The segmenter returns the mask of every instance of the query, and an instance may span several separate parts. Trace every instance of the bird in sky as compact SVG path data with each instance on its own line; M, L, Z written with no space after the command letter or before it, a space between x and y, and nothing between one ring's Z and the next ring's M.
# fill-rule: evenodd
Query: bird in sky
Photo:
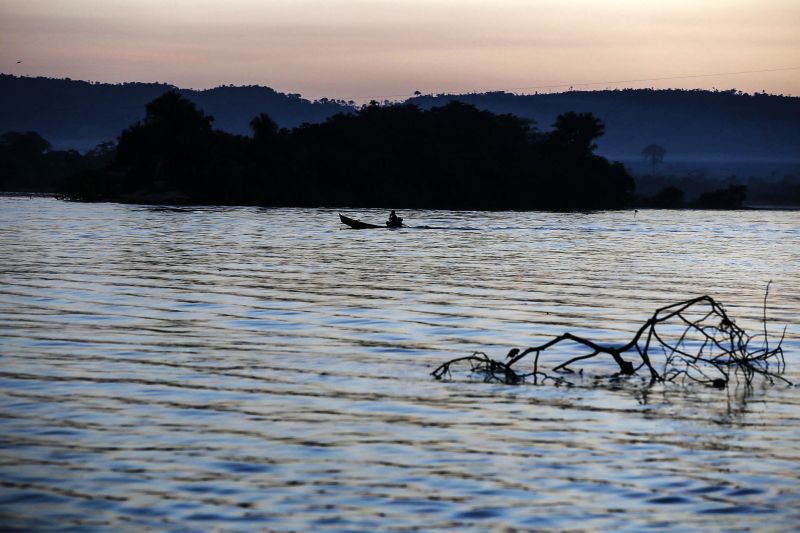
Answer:
M22 62L23 61L19 60L15 63L19 64L22 63Z

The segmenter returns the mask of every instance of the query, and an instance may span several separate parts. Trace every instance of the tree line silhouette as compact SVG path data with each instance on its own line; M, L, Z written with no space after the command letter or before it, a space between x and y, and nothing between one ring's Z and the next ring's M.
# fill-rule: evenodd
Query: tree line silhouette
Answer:
M455 101L425 111L412 104L381 106L374 102L352 113L337 114L318 124L304 124L291 130L280 128L268 115L260 114L251 121L252 136L233 135L213 128L213 119L176 92L171 90L147 104L145 118L121 132L114 161L102 171L85 171L68 180L67 193L77 200L142 200L157 198L182 198L185 202L287 206L386 206L430 208L526 209L535 208L575 209L616 208L630 205L634 198L634 180L621 165L594 154L595 142L604 132L604 125L590 113L566 113L557 117L552 132L539 132L530 120L478 110L474 106Z
M13 192L55 192L63 188L67 177L82 172L102 168L112 162L115 152L114 143L103 143L83 154L75 150L53 150L50 142L35 132L17 132L11 131L0 135L0 191Z
M527 95L498 92L462 94L417 95L406 101L424 109L443 106L453 99L472 104L479 109L501 114L507 113L536 120L541 129L547 129L562 112L591 112L607 126L597 153L621 161L643 174L648 173L639 154L645 141L660 144L695 168L707 168L712 175L767 176L774 170L783 173L786 165L777 161L796 160L800 150L800 98L761 94L750 95L729 91L623 89L599 91L571 91L560 93ZM230 133L249 135L248 121L265 110L281 127L294 128L305 122L318 123L337 113L355 111L353 103L322 98L313 101L260 86L222 86L205 90L189 90L162 83L135 83L113 84L64 79L22 77L0 74L0 131L36 131L60 148L88 149L103 141L115 138L122 129L143 118L145 105L168 90L174 90L216 118L214 126ZM711 160L729 154L731 159Z
M742 209L748 197L748 186L741 184L729 184L724 187L703 192L694 200L688 201L683 190L673 185L667 185L651 196L639 196L637 206L661 209L698 208L705 209ZM781 205L780 200L772 199L773 205Z

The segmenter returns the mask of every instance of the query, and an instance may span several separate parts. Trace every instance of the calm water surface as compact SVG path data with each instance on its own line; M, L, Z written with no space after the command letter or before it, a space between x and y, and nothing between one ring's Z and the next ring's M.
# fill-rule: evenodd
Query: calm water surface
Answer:
M464 374L447 383L433 380L428 373L445 360L481 349L499 357L513 346L528 346L568 330L605 342L624 342L658 306L706 293L722 301L741 326L758 331L765 284L772 279L769 314L774 334L786 326L787 378L800 383L800 212L607 212L587 214L408 211L400 214L425 229L348 231L338 223L336 211L321 209L171 208L0 198L0 523L25 529L332 530L645 529L792 529L800 525L800 388L779 386L719 391L696 386L644 386L637 379L596 387L588 376L574 387L487 385ZM351 211L350 215L379 222L386 212Z

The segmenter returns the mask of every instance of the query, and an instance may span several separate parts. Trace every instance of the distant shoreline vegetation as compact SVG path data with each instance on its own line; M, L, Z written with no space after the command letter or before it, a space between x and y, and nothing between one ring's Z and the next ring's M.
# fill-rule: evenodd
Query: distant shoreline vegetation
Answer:
M532 131L540 142L559 117L569 112L594 115L606 128L592 153L623 164L636 181L635 207L740 207L726 203L742 196L730 186L747 186L746 206L800 206L800 130L796 126L800 117L800 98L759 93L750 95L734 91L618 89L523 95L500 92L457 94L418 94L404 102L382 102L380 108L415 106L426 113L456 101L502 116L511 115L530 122ZM323 123L338 113L352 115L362 112L353 102L321 98L315 102L260 86L225 86L204 90L181 89L164 83L133 83L113 84L64 79L19 77L0 73L0 191L63 191L67 176L103 170L119 182L126 169L116 164L116 144L121 132L145 118L146 105L171 90L216 119L212 128L241 138L235 144L254 135L249 123L262 111L278 124L282 147L299 145L302 135L286 135L303 125ZM263 186L259 181L271 181L274 194L282 191L275 172L282 171L284 180L312 182L305 172L312 163L299 159L286 171L288 155L283 153L269 170L255 169L263 178L252 177L254 165L249 156L235 160L234 165L251 167L232 171L231 175ZM118 201L198 203L198 190L178 191L168 180L154 179L154 187L118 195L103 184L97 193L112 192ZM480 201L506 195L529 210L530 196L515 197L519 186L494 185L492 172L478 178L486 185ZM529 167L523 180L542 181L550 171L552 156L545 147L539 150L540 162ZM210 199L207 203L222 202L276 204L278 193L268 198L260 191L239 201ZM390 164L400 156L383 157L388 150L380 146L376 156L358 147L352 151L366 155L362 160ZM330 184L324 183L309 190L314 196L299 198L305 204L311 204ZM374 174L365 186L374 188L383 178L378 171L384 167L373 167ZM508 168L512 163L502 161L486 165L494 174ZM431 164L421 159L425 151L407 155L417 158L420 166ZM475 160L455 153L465 167ZM543 194L532 203L540 205L549 203ZM384 195L377 200L387 204L394 201ZM414 183L414 176L394 181ZM461 185L450 187L460 194ZM335 199L323 197L325 205Z
M233 205L495 209L544 209L577 210L659 207L742 208L747 188L737 184L705 194L692 204L684 201L681 191L670 186L645 199L635 197L635 181L622 165L595 154L596 141L604 132L604 124L591 113L566 112L557 117L550 132L538 132L533 121L508 114L495 114L458 101L424 110L413 104L379 105L376 101L350 113L335 114L322 123L302 125L292 129L280 128L270 116L261 113L250 122L252 136L231 134L212 127L214 119L176 91L169 90L146 105L146 117L122 131L117 145L106 143L83 155L75 151L55 151L39 134L10 132L0 136L0 169L6 177L27 176L42 185L29 190L60 190L65 198L81 201L114 201L138 203L223 204ZM15 190L25 190L25 179L4 179Z
M81 172L67 180L65 192L72 199L90 201L104 200L258 205L269 206L322 206L493 209L583 209L620 208L633 205L635 182L622 165L593 154L595 142L605 130L600 120L588 113L565 113L558 117L551 132L540 134L529 120L477 110L474 106L456 102L424 111L411 104L384 106L373 103L351 113L334 115L321 124L305 124L293 129L282 129L264 113L251 120L252 137L240 136L212 128L213 119L177 93L171 90L146 105L146 118L121 132L115 158L105 169Z

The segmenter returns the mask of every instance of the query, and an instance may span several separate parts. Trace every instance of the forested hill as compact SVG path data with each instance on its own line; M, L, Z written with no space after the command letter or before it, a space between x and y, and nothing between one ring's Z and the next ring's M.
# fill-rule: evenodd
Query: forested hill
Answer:
M733 162L764 161L800 163L800 98L761 94L750 95L727 92L670 90L619 90L615 91L581 91L523 96L504 93L422 96L408 100L426 109L457 99L495 113L508 113L535 120L540 131L548 131L559 114L569 111L594 113L606 126L606 134L599 142L598 153L614 159L645 164L641 149L653 142L666 148L665 165L678 161ZM87 149L102 141L115 140L122 129L142 118L145 104L174 87L164 84L141 83L111 84L43 78L30 78L0 75L0 131L36 131L58 148ZM293 127L305 122L318 123L339 112L353 110L346 102L328 100L312 102L294 94L284 94L267 87L253 86L237 87L226 86L207 90L178 90L181 94L215 119L215 127L231 133L249 134L249 121L261 112L266 113L281 127Z
M225 86L207 90L178 89L168 84L148 83L107 84L65 79L18 77L0 73L0 133L11 131L36 131L58 148L88 149L104 141L114 141L124 128L143 118L146 104L169 90L175 90L215 118L215 127L231 133L250 134L249 122L260 113L266 113L282 127L295 127L305 122L314 123L321 122L333 114L351 109L346 103L329 101L313 102L302 98L297 94L283 94L268 87L254 86Z
M698 160L731 158L741 160L754 159L800 159L800 98L761 94L741 94L734 91L640 90L627 89L612 91L580 91L522 96L502 92L462 95L420 96L413 100L422 107L439 106L448 101L456 99L496 113L507 113L535 119L542 129L546 129L560 113L565 111L590 112L602 120L606 127L606 134L598 143L598 153L617 158L641 157L642 149L651 142L666 147L668 157Z

